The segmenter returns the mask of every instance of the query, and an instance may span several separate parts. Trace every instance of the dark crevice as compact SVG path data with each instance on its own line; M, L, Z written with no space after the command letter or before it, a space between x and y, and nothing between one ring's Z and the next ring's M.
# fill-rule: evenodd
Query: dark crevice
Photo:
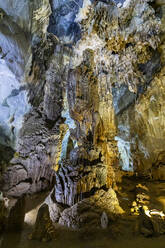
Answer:
M27 179L20 181L16 184L15 185L11 185L13 186L9 188L8 191L9 191L13 188L21 184L22 183L28 183L32 184L33 180L32 182L32 178L27 178Z
M162 11L162 10L159 4L154 0L155 1L149 2L148 3L155 11L156 18L157 17L161 19L163 14Z
M94 195L95 195L96 192L100 190L108 191L108 187L107 189L106 185L103 185L103 186L99 188L95 187L94 187L88 192L77 194L75 197L75 199L77 199L76 203L77 202L86 198L88 198Z

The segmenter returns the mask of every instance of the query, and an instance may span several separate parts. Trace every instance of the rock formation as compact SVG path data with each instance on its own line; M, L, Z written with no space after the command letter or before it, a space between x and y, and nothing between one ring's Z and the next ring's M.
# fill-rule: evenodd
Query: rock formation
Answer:
M127 175L144 180L165 180L165 133L164 102L165 38L165 4L163 0L92 0L59 0L25 1L12 1L12 9L10 0L0 3L0 57L0 175L1 189L6 196L20 198L24 195L31 194L45 190L52 190L39 212L38 222L44 212L52 227L55 223L75 229L87 229L91 227L105 228L125 212L120 205L120 184L125 181L121 178ZM139 214L140 204L145 206L146 202L139 203L136 198L138 209L131 212ZM45 226L43 232L47 231Z

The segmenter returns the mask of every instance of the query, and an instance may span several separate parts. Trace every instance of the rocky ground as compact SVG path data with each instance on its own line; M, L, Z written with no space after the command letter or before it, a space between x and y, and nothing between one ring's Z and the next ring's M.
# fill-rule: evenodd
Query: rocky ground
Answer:
M44 229L46 234L50 233L49 239L53 238L51 235L56 234L56 229L59 230L64 228L64 226L75 231L79 230L80 233L84 233L85 236L92 235L100 230L102 232L109 233L111 238L123 238L128 236L132 237L136 236L157 237L165 234L165 216L164 193L164 182L152 181L147 182L143 179L128 177L129 176L123 178L122 183L117 185L117 195L113 190L105 192L104 190L96 192L93 196L80 201L71 207L64 204L62 208L60 204L54 202L48 197L44 204L45 207L39 215L33 233L32 238L42 240L45 235L40 235ZM50 230L46 228L47 223L46 223L38 228L39 223L41 222L45 213L47 214L47 222L51 222L53 226ZM49 212L46 206L46 204L49 208Z
M1 248L9 248L14 246L20 248L24 243L24 247L30 248L35 246L43 247L47 244L50 248L55 246L59 248L62 244L65 247L90 247L94 248L101 247L117 247L121 246L121 242L129 247L133 245L138 248L140 244L144 247L154 247L163 248L165 237L163 234L165 233L165 217L160 215L165 210L164 195L164 182L147 182L143 179L128 177L128 176L123 179L122 185L118 185L117 193L120 205L124 212L119 217L116 211L116 217L109 216L103 209L98 221L98 212L94 206L89 212L89 206L84 209L83 215L79 214L80 217L86 216L85 222L83 224L85 229L81 228L79 231L72 229L72 231L61 226L54 221L49 217L48 204L51 209L50 213L52 213L54 206L50 204L50 200L47 199L46 203L43 202L47 193L40 194L29 198L26 200L25 209L25 222L22 231L4 234L1 238ZM140 209L141 205L146 212L147 209L157 212L154 216L150 210L150 218ZM65 214L59 211L58 214L54 211L53 217L61 218ZM81 209L85 207L85 203L81 203ZM99 229L95 228L99 220ZM90 217L92 217L92 222L90 222ZM35 223L36 216L38 221ZM99 203L102 200L100 196ZM92 224L94 220L96 224ZM43 207L40 208L41 203ZM77 224L78 220L74 223Z

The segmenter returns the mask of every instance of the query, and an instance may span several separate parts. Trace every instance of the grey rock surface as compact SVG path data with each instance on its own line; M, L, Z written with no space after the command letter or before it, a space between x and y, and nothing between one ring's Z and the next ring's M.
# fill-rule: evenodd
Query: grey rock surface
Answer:
M54 34L65 43L72 43L77 41L80 39L81 33L80 27L76 21L76 16L78 13L80 8L82 8L83 4L83 0L79 0L73 1L69 0L65 0L63 1L52 1L52 14L50 17L50 23L48 28L48 32L50 32Z

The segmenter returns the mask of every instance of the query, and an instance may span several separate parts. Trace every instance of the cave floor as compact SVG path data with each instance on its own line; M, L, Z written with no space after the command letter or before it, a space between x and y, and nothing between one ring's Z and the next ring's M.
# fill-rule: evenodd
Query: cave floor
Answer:
M56 240L50 241L52 242L45 243L37 241L28 240L27 237L30 233L31 231L32 230L26 227L22 233L21 234L17 233L5 234L1 241L1 248L46 248L44 247L51 248L119 248L123 247L132 248L132 247L137 248L141 247L146 248L164 248L165 246L165 237L164 235L159 237L151 238L146 238L142 236L136 237L127 237L127 239L120 238L116 239L115 240L107 237L107 235L105 236L94 237L94 235L91 239L87 239L87 240L83 238L77 234L73 233L72 235L69 231L69 233L61 233Z
M85 233L75 232L64 230L57 230L57 234L56 239L47 243L31 240L28 237L32 232L39 206L44 200L48 193L44 193L37 196L32 197L32 199L27 201L27 204L24 228L20 233L7 233L0 237L0 248L55 248L109 248L130 247L139 248L140 246L144 248L165 248L165 234L157 237L145 237L141 234L135 232L136 223L139 219L139 216L135 214L131 214L132 203L136 201L138 204L147 205L149 209L156 209L165 213L165 182L150 181L143 179L127 177L123 177L122 182L117 185L117 193L120 205L126 213L110 227L112 228L104 231Z
M117 185L118 187L117 192L120 205L128 215L130 215L130 211L133 203L134 202L136 201L137 205L147 205L150 210L155 209L165 212L165 181L158 181L148 180L143 178L129 177L123 177L122 181Z

